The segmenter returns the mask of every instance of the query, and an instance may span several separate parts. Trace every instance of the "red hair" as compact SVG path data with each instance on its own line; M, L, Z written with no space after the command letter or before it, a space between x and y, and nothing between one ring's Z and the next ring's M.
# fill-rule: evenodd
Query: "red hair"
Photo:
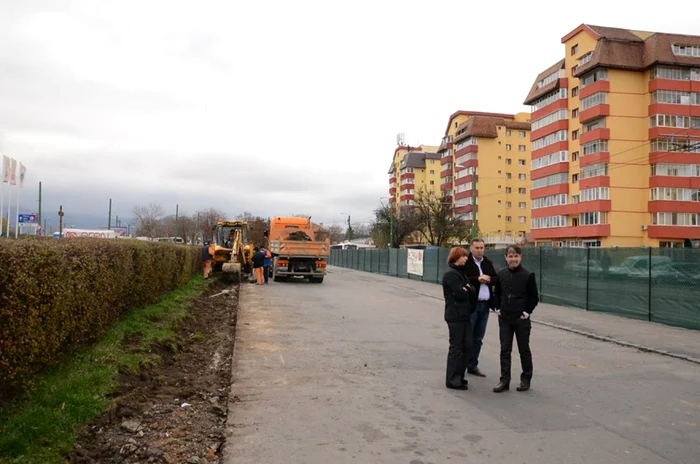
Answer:
M461 247L453 247L450 251L448 256L447 261L448 264L452 264L454 263L462 257L468 256L468 254L465 248Z

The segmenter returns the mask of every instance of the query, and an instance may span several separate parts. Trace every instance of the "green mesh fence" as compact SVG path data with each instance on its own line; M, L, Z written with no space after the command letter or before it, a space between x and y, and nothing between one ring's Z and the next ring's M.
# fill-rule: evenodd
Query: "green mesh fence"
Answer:
M523 266L535 273L542 302L552 304L573 307L693 329L700 330L700 248L561 248L523 247ZM331 250L330 265L392 276L435 283L440 283L447 266L448 249L428 248L423 252L423 276L408 273L408 249L385 249ZM489 249L485 252L499 270L506 265L502 250Z

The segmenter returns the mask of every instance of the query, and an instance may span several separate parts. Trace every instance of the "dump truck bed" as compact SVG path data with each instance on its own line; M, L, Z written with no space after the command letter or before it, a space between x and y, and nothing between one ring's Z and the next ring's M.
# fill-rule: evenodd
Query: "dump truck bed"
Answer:
M281 257L297 257L320 258L328 258L330 249L328 241L309 241L287 240L270 240L270 252Z

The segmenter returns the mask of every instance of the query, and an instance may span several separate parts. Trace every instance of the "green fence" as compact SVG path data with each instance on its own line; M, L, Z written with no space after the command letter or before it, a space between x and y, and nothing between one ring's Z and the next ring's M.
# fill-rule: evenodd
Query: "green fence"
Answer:
M692 329L700 330L700 248L557 248L523 247L523 265L536 274L542 302L608 313ZM408 249L382 249L332 250L330 264L336 266L426 282L439 283L446 269L448 249L428 248L423 251L423 275L408 274ZM487 250L486 254L499 268L505 265L503 250Z

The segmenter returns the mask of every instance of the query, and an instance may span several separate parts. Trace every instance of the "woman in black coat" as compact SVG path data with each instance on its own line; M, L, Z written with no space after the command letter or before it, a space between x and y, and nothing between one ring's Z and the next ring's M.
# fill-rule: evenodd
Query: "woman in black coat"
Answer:
M471 314L474 309L470 307L469 298L471 287L464 271L464 266L468 257L467 251L461 247L455 247L450 250L447 262L449 267L443 276L442 283L445 302L445 318L449 331L449 347L447 359L446 380L446 388L468 390L468 383L464 378L467 365L473 345L473 336L471 328Z

